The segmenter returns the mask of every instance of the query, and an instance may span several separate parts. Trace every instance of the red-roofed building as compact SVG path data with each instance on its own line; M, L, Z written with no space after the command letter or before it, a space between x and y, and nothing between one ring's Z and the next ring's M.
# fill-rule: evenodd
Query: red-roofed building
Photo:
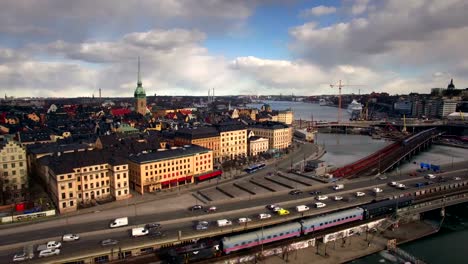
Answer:
M131 110L126 108L120 108L118 109L113 109L111 110L111 114L114 116L125 116L123 115L127 114L131 113Z

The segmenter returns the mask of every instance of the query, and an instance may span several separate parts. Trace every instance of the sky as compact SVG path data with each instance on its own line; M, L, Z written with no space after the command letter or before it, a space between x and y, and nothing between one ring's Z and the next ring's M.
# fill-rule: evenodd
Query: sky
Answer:
M428 93L435 87L446 87L452 77L457 88L468 88L468 50L465 45L468 38L468 1L462 0L281 0L88 0L73 1L53 0L1 0L0 5L0 92L13 97L85 97L98 96L101 88L103 97L132 97L137 81L137 60L141 58L141 78L147 95L208 95L208 91L214 88L216 95L293 95L306 96L338 93L337 89L329 86L343 80L343 93L387 92L391 94Z

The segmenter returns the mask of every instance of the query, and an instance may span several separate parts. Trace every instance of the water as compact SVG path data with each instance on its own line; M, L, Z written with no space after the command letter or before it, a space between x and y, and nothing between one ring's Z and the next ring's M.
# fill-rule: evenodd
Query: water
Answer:
M448 263L455 264L467 263L468 251L468 204L458 205L447 209L447 216L445 220L444 225L440 232L429 237L402 245L401 248L428 263L435 264L443 264ZM325 146L327 152L321 159L337 166L342 166L351 163L360 159L391 143L390 141L378 140L373 140L368 136L344 134L335 134L317 133L317 143ZM454 162L468 161L468 150L444 146L433 145L428 151L422 152L413 158L411 162L403 164L399 169L401 170L412 169L417 169L420 162L449 166ZM290 108L294 111L295 119L310 120L312 114L316 120L336 121L337 112L337 108L299 102L265 101L271 106L273 110L284 110ZM379 254L376 254L351 262L356 264L379 263L392 263L383 259ZM343 109L343 120L348 120L349 114ZM262 104L250 104L249 107L261 108ZM398 169L390 173L398 173ZM416 164L412 163L416 160Z
M297 120L301 119L304 120L311 120L312 116L313 116L314 121L324 120L322 121L337 121L338 112L338 108L334 107L326 106L321 106L318 104L300 102L280 101L264 101L265 104L269 104L273 110L284 110L291 109L294 113L294 119ZM342 109L341 113L342 115L342 121L349 120L350 116L346 109ZM263 104L247 104L247 107L260 109Z

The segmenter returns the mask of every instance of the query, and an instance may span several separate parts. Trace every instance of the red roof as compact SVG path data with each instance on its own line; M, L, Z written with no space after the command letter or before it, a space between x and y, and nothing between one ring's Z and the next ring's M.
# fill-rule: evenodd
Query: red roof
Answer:
M131 113L131 110L126 108L122 108L118 109L113 109L111 110L111 114L114 116L123 116L123 115Z

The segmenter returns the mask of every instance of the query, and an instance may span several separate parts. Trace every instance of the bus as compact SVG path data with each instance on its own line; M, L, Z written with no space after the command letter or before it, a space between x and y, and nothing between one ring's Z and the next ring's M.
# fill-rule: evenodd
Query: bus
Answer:
M248 173L252 173L258 170L265 168L266 165L263 163L259 163L261 164L256 164L249 167L244 170Z

